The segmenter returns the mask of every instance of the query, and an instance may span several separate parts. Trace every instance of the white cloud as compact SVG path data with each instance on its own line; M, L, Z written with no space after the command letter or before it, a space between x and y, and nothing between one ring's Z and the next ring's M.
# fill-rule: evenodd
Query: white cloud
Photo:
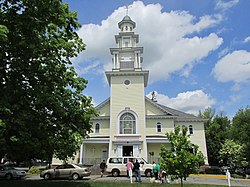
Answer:
M203 111L206 108L211 107L214 103L215 105L215 100L201 90L197 90L193 91L189 91L181 93L180 93L174 98L170 98L167 96L166 95L155 92L156 94L156 98L158 103L187 113L198 115L199 111ZM147 97L151 98L151 94L150 92L147 96Z
M243 42L243 43L247 43L250 42L250 36L249 36L245 38Z
M225 10L230 8L234 6L238 3L239 3L239 0L228 0L230 1L226 0L227 1L222 0L218 0L218 2L216 4L216 8L220 9L224 9Z
M197 18L185 11L180 11L162 12L162 8L160 4L153 4L145 5L140 1L135 1L129 11L129 15L132 20L136 22L137 26L134 33L139 34L140 41L138 46L144 47L144 56L143 68L150 70L150 81L153 82L160 80L164 80L168 79L171 73L180 71L183 75L188 76L194 65L201 59L207 56L212 51L217 49L222 44L223 40L214 33L211 33L206 36L202 37L195 36L191 37L187 37L187 35L193 35L217 24L221 21L220 15L210 16L207 15L199 18ZM78 33L83 39L87 46L85 51L81 53L78 57L73 60L74 64L77 68L78 72L85 72L85 63L87 62L92 58L98 59L99 65L95 63L95 67L99 67L103 68L102 71L107 70L111 70L112 62L112 57L109 51L109 47L116 47L114 35L119 33L117 24L121 21L124 16L126 11L124 7L121 7L116 10L105 20L104 19L100 25L88 24L82 26Z
M250 52L243 50L238 50L228 54L218 61L213 70L213 74L217 80L217 81L222 82L227 82L231 81L236 83L245 82L249 80L250 80Z

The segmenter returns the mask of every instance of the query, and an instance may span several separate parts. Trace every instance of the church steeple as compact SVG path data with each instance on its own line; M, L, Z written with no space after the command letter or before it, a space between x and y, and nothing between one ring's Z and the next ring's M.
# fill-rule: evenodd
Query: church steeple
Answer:
M113 71L129 70L130 71L141 71L141 67L142 59L141 55L143 52L143 47L138 47L136 46L139 41L139 35L134 33L133 31L136 26L136 24L127 14L118 24L120 31L118 35L115 35L115 39L117 46L117 48L110 48L110 51L113 56L112 60L113 60Z
M118 23L118 27L120 28L121 32L132 32L132 30L136 27L136 23L133 21L131 19L127 14L123 19L123 20Z

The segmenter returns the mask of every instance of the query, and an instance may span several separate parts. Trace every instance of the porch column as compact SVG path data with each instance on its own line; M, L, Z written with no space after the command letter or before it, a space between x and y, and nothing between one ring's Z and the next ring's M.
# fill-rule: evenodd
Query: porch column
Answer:
M79 164L83 164L83 144L81 144L80 149L80 157Z

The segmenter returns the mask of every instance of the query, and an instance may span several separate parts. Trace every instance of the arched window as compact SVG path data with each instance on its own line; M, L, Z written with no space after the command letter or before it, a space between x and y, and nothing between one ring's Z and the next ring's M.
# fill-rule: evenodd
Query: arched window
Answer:
M130 113L123 113L125 114L121 115L120 120L120 134L136 134L136 120L134 115Z
M189 125L189 134L193 134L194 133L193 130L193 126L191 125Z
M158 132L158 133L162 132L162 126L160 122L158 122L156 126L156 132Z
M95 133L99 133L100 129L100 125L97 123L95 126Z

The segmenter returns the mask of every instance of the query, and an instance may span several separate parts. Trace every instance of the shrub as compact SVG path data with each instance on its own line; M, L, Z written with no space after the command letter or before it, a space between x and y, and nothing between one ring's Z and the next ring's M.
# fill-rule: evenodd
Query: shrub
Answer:
M222 174L222 172L220 168L215 166L211 166L211 167L205 169L205 173L208 174Z
M40 173L40 169L35 167L31 167L33 168L30 168L28 172L32 174L39 174Z

